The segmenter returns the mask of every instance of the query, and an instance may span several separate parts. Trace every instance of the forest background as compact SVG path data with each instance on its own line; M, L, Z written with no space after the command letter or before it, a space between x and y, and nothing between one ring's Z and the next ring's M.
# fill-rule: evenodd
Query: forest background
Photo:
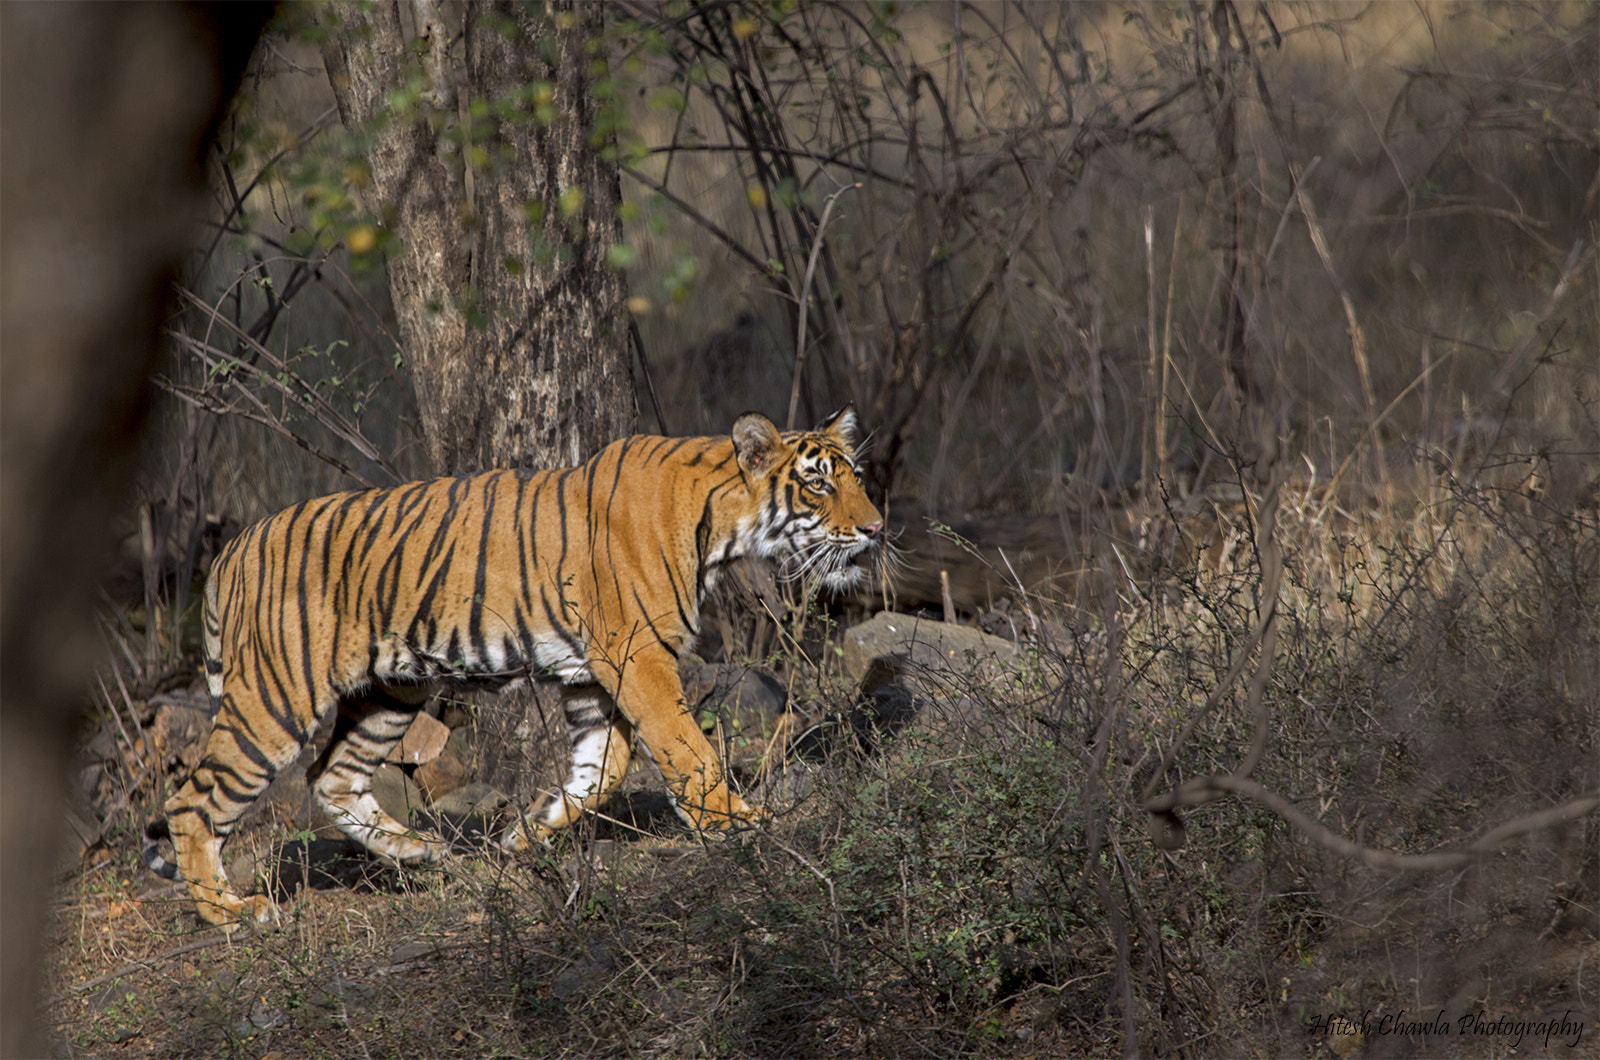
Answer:
M102 600L108 654L80 781L80 843L64 876L51 1017L67 1050L173 1055L504 1054L837 1055L1491 1052L1508 1044L1461 1018L1570 1019L1600 1033L1595 739L1600 707L1600 334L1595 246L1600 134L1596 9L1581 4L610 5L588 55L602 150L620 167L620 233L603 264L624 281L640 430L719 433L748 408L801 427L852 400L870 431L869 483L902 536L903 578L805 619L793 594L755 578L724 602L708 656L774 674L818 736L769 838L701 851L678 836L604 832L533 866L481 857L370 896L339 887L300 900L293 929L246 943L205 941L177 898L134 872L134 837L184 753L157 740L162 699L193 686L196 575L227 532L310 495L447 471L429 446L384 269L394 230L371 195L370 130L343 127L322 57L327 23L291 12L264 42L214 155L215 228L190 262L124 543L127 563ZM980 627L1020 646L1014 681L972 671L907 679L918 723L884 725L882 690L842 664L837 629L886 604ZM472 701L475 766L515 798L548 783L559 762L520 709ZM537 125L554 89L536 80L510 100L469 100L431 119L465 174L518 164L470 132L504 105ZM1452 1034L1384 1032L1362 1016L1443 1013ZM496 308L469 286L445 311L492 330ZM411 119L433 106L419 77L386 101ZM308 827L292 814L260 821L261 843L281 845ZM563 260L561 245L487 263L508 273Z

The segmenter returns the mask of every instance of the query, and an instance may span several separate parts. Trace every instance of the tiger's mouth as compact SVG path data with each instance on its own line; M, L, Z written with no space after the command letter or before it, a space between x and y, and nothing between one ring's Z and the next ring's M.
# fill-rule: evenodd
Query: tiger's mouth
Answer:
M790 579L814 581L821 586L837 592L847 591L867 584L881 564L882 547L879 541L873 540L848 542L825 542L795 558L786 573Z

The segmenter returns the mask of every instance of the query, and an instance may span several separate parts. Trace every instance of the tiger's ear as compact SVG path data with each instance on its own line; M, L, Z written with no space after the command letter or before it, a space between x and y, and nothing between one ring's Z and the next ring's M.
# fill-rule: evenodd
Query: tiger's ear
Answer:
M853 402L832 415L816 429L816 433L824 433L830 435L845 448L853 453L856 445L858 422Z
M733 426L732 435L737 461L747 478L753 481L767 474L776 463L783 443L780 434L772 421L762 414L753 412L742 415Z

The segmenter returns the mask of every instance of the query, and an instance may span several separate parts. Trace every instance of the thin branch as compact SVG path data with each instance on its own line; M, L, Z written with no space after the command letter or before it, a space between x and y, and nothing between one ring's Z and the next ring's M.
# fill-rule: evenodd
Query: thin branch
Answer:
M794 368L785 430L794 430L806 353L806 326L811 290L816 268L824 243L826 227L834 207L841 196L847 191L859 188L859 183L841 189L826 199L822 215L815 231L806 269L798 298L798 321Z
M1355 858L1375 869L1402 871L1437 871L1461 868L1491 853L1518 836L1571 822L1600 809L1600 791L1586 793L1557 806L1518 817L1496 826L1465 847L1417 855L1398 854L1360 844L1337 833L1299 810L1288 799L1247 778L1229 774L1191 778L1162 799L1145 804L1145 809L1168 813L1181 807L1200 805L1233 794L1241 795L1266 807L1319 845L1341 855Z

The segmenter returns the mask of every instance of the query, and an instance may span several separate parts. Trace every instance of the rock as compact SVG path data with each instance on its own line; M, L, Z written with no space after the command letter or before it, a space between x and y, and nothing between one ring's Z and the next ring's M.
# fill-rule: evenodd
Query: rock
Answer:
M978 733L997 723L995 702L1016 684L1025 658L1022 650L1012 642L974 629L893 612L884 612L846 631L843 648L845 671L858 682L858 699L852 712L841 718L856 750L874 754L882 737L891 737L914 725L924 730L957 733ZM826 753L830 739L820 748Z
M364 1009L380 996L380 991L375 985L362 981L348 979L337 973L322 986L322 996L317 1002L321 1007L338 1011ZM267 1060L267 1056L263 1056L260 1060ZM391 963L404 963L392 960Z
M608 986L616 971L617 966L615 955L611 947L605 942L598 942L590 947L567 968L555 976L550 987L552 995L563 1000L598 995Z
M766 810L782 814L803 802L815 793L822 768L802 758L795 757L786 762L760 785L756 797Z
M150 731L164 766L168 771L185 776L198 765L212 728L212 719L208 699L197 701L192 697L181 699L170 693L150 700L157 709Z
M91 1013L99 1014L114 1006L137 1000L141 996L138 988L126 982L113 982L112 984L93 993L87 1000L87 1005Z
M433 761L442 753L451 734L451 728L429 714L419 712L399 744L391 750L387 758L388 762L410 765L420 765Z
M392 951L389 958L389 964L394 965L406 964L424 957L440 956L444 953L437 941L417 940L401 944Z
M776 676L764 670L734 664L703 664L691 659L680 664L686 699L695 711L702 727L709 734L719 726L730 766L749 766L761 757L788 705L787 691Z
M445 754L453 754L464 762L470 763L478 760L479 756L472 739L474 731L471 726L458 727L452 726L450 737L446 744Z
M719 722L728 736L764 740L771 735L775 720L787 709L788 697L783 684L772 674L760 669L729 664L692 664L680 668L684 678L685 694L690 703L698 708L704 725Z
M502 793L488 785L480 782L472 782L455 789L433 803L432 810L435 815L447 815L458 818L474 817L489 818L511 804L510 799Z
M65 841L59 845L55 871L57 877L62 878L82 868L85 856L102 841L107 826L88 805L68 805L63 816Z
M443 754L419 767L413 777L430 803L437 805L440 799L468 784L472 778L472 769L463 758L452 750L447 750Z
M284 1011L268 1005L264 999L257 998L248 1015L236 1023L235 1032L242 1037L250 1035L256 1030L272 1029L288 1024L290 1018Z
M374 772L372 780L372 794L381 807L398 821L410 825L412 814L424 807L426 803L420 788L400 767L390 762L383 762Z
M341 889L364 893L379 891L394 892L402 887L402 877L393 864L368 851L353 840L341 836L336 839L293 840L266 854L260 866L268 893L277 901L286 901L304 888L319 890Z
M895 612L883 612L845 632L843 649L846 672L870 694L873 686L885 684L891 675L915 684L927 694L942 697L954 696L971 684L1009 684L1021 665L1022 654L1014 643L968 627L937 622ZM876 662L879 680L867 682Z
M316 760L319 742L313 739L303 748L298 758L276 776L267 789L246 812L245 820L267 819L279 822L296 831L316 829L327 820L312 790L308 778L308 769Z

